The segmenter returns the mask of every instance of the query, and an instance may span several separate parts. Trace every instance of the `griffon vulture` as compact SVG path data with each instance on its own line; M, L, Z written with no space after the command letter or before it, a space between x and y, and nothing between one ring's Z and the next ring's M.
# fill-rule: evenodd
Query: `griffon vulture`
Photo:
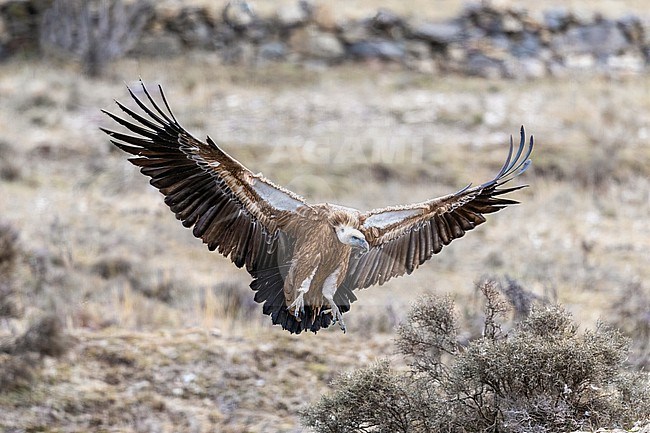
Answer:
M356 297L352 290L365 288L411 272L451 242L486 221L484 214L495 212L517 202L501 197L524 186L500 187L527 169L533 145L532 135L527 146L523 126L520 132L520 143L515 150L511 137L509 153L503 166L494 179L474 187L468 186L457 192L415 204L363 211L327 203L309 204L302 197L271 182L260 174L255 174L225 152L209 137L204 141L197 139L183 128L173 114L160 85L161 108L141 82L148 104L128 90L142 114L116 101L120 109L130 116L129 120L103 110L105 114L134 134L127 134L103 128L114 145L134 156L129 159L165 197L165 202L186 228L193 227L194 236L201 239L211 251L215 249L251 274L255 301L263 304L263 313L271 316L272 322L295 334L307 330L315 332L336 322L345 331L343 317Z

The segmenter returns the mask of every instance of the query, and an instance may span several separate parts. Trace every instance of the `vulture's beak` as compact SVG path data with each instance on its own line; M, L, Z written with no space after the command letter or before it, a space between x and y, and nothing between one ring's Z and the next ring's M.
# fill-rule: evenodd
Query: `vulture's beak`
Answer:
M353 246L361 250L360 252L363 254L369 251L369 246L368 242L364 239L360 239L354 238L353 241Z

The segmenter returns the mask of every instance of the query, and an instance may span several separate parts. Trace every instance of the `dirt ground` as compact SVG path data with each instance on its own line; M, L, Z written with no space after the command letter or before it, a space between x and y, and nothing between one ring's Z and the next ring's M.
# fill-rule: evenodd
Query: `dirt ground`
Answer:
M4 431L263 432L300 432L298 410L318 398L338 372L365 366L383 356L397 360L392 340L394 326L403 319L410 304L422 293L450 293L465 312L475 304L474 281L484 275L509 276L537 294L564 304L584 328L617 315L613 307L629 287L648 293L650 234L646 218L650 213L650 76L607 77L582 75L534 81L508 81L423 75L384 65L350 65L321 70L274 64L256 69L222 65L217 58L205 53L190 53L184 59L116 62L101 80L83 78L75 66L17 59L0 64L0 220L18 230L21 259L15 275L18 299L25 316L0 323L1 335L18 334L34 319L47 312L60 316L75 343L66 356L47 359L34 384L0 394ZM412 275L360 292L347 317L348 334L334 327L314 335L291 336L273 325L251 298L248 275L202 245L174 219L157 193L119 151L113 150L98 126L113 126L99 109L117 110L112 99L129 100L124 84L135 85L138 76L152 86L162 84L178 120L198 137L209 135L244 164L315 202L326 201L364 209L416 201L443 194L493 177L506 155L509 137L523 124L536 141L533 166L520 180L531 186L515 194L522 204L490 216L487 223L454 243Z

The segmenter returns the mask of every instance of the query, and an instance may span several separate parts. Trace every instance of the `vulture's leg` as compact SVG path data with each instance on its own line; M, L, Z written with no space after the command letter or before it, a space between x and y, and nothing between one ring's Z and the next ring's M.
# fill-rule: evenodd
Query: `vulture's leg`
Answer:
M288 309L293 312L294 316L297 318L304 313L304 294L309 291L311 283L316 271L316 267L311 275L301 283L301 285L298 290L298 295Z
M341 329L345 334L346 328L343 318L342 314L339 309L334 300L334 295L337 289L337 281L339 269L337 269L334 273L327 277L323 285L323 295L329 303L331 309L331 313L333 318L333 322L338 322Z

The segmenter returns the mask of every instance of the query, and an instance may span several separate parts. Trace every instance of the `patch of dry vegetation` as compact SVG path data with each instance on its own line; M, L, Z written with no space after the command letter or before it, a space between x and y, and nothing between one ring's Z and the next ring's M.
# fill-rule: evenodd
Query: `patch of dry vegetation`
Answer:
M40 315L23 333L11 335L0 332L0 394L22 389L28 389L39 374L45 357L57 358L62 356L72 344L72 340L67 336L58 317L51 314ZM21 253L18 243L18 234L14 228L7 224L0 222L0 321L7 323L12 320L20 319L23 315L23 311L18 300L19 294L17 287L16 269Z
M305 423L320 432L363 432L370 431L393 432L550 432L623 426L629 429L638 422L650 422L650 380L645 373L628 373L624 367L629 342L615 329L600 325L595 330L579 334L571 316L559 306L536 307L507 333L502 332L502 323L509 306L492 281L480 284L480 290L486 299L482 336L464 345L459 343L459 323L453 302L448 298L430 297L420 300L411 310L405 323L399 328L397 343L400 352L409 359L410 369L405 373L394 373L387 362L340 376L334 383L335 390L303 413Z

